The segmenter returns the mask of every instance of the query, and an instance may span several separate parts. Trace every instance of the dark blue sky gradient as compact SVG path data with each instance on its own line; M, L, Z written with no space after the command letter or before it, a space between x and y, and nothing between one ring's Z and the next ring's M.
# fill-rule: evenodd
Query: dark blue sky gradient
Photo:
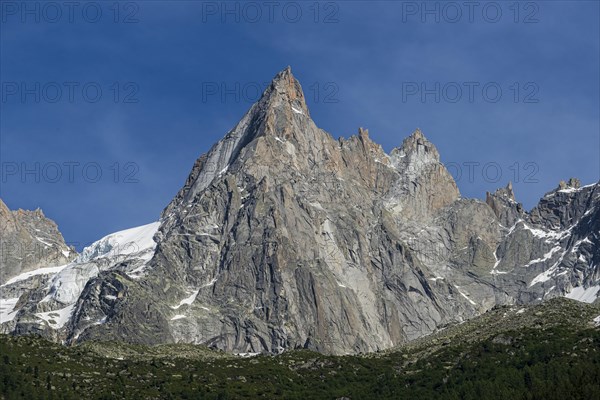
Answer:
M484 194L513 180L517 199L529 209L562 179L578 176L585 185L600 179L599 8L598 1L542 1L519 4L519 23L514 22L514 2L497 2L503 14L498 23L487 22L478 8L471 23L466 14L454 24L452 10L441 11L439 24L433 15L407 14L413 5L421 7L422 2L360 1L319 3L319 22L314 23L314 2L296 2L303 14L298 23L291 23L296 7L283 16L280 3L270 23L266 2L255 2L263 14L260 22L252 24L253 13L220 16L206 13L213 9L242 7L244 2L144 1L120 3L119 22L114 23L113 1L93 3L103 11L99 22L91 23L76 9L71 23L64 3L56 2L63 12L60 22L52 23L42 14L43 3L27 2L35 14L17 15L6 3L22 7L23 2L3 2L0 59L2 89L1 134L2 186L0 195L10 208L41 209L60 226L66 240L80 248L108 233L157 220L161 211L183 184L195 159L232 128L255 99L257 85L262 86L288 64L303 86L314 121L335 137L354 135L359 127L369 128L371 138L390 151L418 126L438 148L443 162L449 164L464 197L486 198ZM406 89L412 85L434 88L436 83L449 90L437 103L433 95L407 95ZM233 94L207 96L206 89L221 85L234 90L236 83L246 91L238 101ZM102 88L102 98L95 102L86 101L80 88L90 82ZM490 82L502 88L502 97L495 103L483 97L481 88ZM33 86L40 83L40 102L31 94L22 99L19 85ZM62 97L52 104L52 81L62 86ZM470 102L464 82L479 83ZM450 102L455 96L452 81L465 89L457 102ZM23 166L33 170L38 162L41 172L20 176ZM70 102L65 82L78 83ZM75 162L72 183L64 163ZM138 23L123 23L123 18L131 12ZM469 180L468 163L479 162ZM101 167L102 177L94 183L96 165ZM519 98L514 102L515 81L520 85ZM53 162L61 166L62 175L57 179ZM523 23L531 12L538 23ZM40 8L40 22L35 22L36 3ZM119 83L119 100L115 101L115 82ZM123 103L126 94L137 103ZM494 179L499 166L503 176ZM431 8L445 4L429 2ZM81 170L87 163L87 176Z

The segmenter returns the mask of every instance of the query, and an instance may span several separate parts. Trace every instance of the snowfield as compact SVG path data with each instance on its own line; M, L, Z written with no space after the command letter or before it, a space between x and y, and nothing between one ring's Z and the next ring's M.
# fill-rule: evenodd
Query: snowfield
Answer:
M125 230L110 234L95 242L91 245L85 248L74 262L81 263L88 262L94 259L129 255L144 252L148 250L154 250L156 244L153 239L154 234L156 233L160 224L159 222L154 222L149 224ZM151 254L150 257L146 256L147 259L151 258Z
M156 246L153 237L157 231L160 223L154 222L149 224L113 233L108 235L86 247L78 257L71 263L54 267L41 268L23 273L13 277L0 287L5 287L23 282L35 276L46 275L52 275L48 285L46 295L40 302L56 301L63 308L35 314L37 318L46 322L52 329L61 329L70 319L75 305L85 286L89 280L97 276L101 270L109 269L121 261L129 259L139 259L143 264L136 269L141 270L154 254ZM0 324L12 321L19 310L14 309L20 297L0 299ZM98 259L104 262L97 263ZM105 296L108 300L110 296Z
M587 303L592 303L596 300L598 296L598 292L600 291L600 285L595 285L597 286L592 286L586 289L580 286L572 289L569 293L565 295L565 297Z

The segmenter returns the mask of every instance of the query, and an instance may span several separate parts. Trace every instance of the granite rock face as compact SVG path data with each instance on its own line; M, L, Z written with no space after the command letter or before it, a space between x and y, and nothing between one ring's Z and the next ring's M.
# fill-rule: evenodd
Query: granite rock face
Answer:
M2 325L4 331L17 333L34 332L69 343L93 339L115 339L146 344L172 342L202 343L234 353L277 352L292 348L306 348L338 354L376 351L419 338L443 326L476 316L499 304L535 303L551 297L568 295L588 302L597 298L600 219L600 185L581 186L574 180L547 194L529 214L516 201L511 185L488 195L485 201L462 198L451 175L440 161L437 149L418 129L387 155L362 127L354 137L336 139L313 124L301 88L289 68L279 73L260 99L227 135L196 161L185 184L161 215L160 221L140 234L129 235L133 243L144 243L137 250L106 255L104 238L51 279L50 290L42 278L23 280L4 288L13 291L12 319ZM42 317L54 312L61 320L53 326ZM56 285L66 270L71 278L60 281L77 283Z
M503 240L496 253L498 257L493 272L499 284L519 302L536 302L550 297L565 296L583 301L592 302L596 300L600 291L598 266L600 261L600 185L596 184L580 187L578 180L571 179L568 184L561 183L558 188L546 194L530 212L522 215L509 227L503 228L506 232Z
M0 198L0 286L13 276L43 267L50 267L65 264L75 258L77 254L73 247L67 246L56 224L45 216L40 209L33 211L21 210L11 211Z
M486 194L486 202L494 212L500 223L504 226L511 226L518 220L523 218L524 212L522 204L516 202L512 186L510 182L505 188L501 188L497 190L492 194L488 192Z

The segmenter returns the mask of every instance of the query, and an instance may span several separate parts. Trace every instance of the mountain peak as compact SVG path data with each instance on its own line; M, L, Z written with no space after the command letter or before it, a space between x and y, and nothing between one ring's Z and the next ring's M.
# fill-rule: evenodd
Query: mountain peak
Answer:
M291 67L289 66L277 73L263 94L259 102L265 106L275 106L284 103L290 104L293 113L303 114L309 117L309 112L307 108L303 91L301 86L292 73Z
M495 193L495 195L505 197L513 201L515 201L515 197L513 189L512 183L513 182L509 181L506 187L497 189Z
M428 140L418 127L411 135L405 138L401 146L392 150L392 154L396 154L402 158L409 157L409 159L417 158L427 162L428 163L432 162L436 163L439 162L439 154L436 147Z
M572 189L579 189L581 185L581 183L579 179L575 178L570 178L568 182L566 182L562 180L559 182L558 190L563 190L571 188Z
M415 139L420 139L427 140L424 135L420 129L421 128L416 128L415 131L409 136Z
M248 157L252 154L256 155L256 139L262 136L270 136L282 141L293 138L296 144L314 142L314 135L310 136L310 129L306 129L312 123L301 86L293 75L289 66L275 75L257 103L254 103L232 130L197 160L182 190L163 212L163 217L172 213L181 201L190 201L216 178L224 174L233 165L240 155ZM250 143L254 143L250 152L243 152Z

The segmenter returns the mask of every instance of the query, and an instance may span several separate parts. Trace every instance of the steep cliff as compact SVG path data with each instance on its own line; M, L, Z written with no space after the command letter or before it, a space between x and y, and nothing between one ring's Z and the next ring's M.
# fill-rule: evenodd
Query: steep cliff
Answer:
M204 343L231 352L278 352L292 348L308 348L336 354L376 351L419 338L443 326L476 316L499 304L532 303L560 295L590 302L597 298L600 218L598 185L581 186L573 180L548 193L529 214L516 201L511 185L487 196L486 202L462 198L452 177L440 161L438 151L418 129L387 155L362 127L354 137L336 140L312 121L299 83L288 68L278 74L261 97L227 135L196 161L185 184L161 215L160 221L130 236L136 250L108 252L111 239L102 239L44 285L23 290L26 279L4 286L18 301L2 331L15 333L36 332L67 343L108 338L147 344L170 342ZM52 313L62 323L47 322Z

